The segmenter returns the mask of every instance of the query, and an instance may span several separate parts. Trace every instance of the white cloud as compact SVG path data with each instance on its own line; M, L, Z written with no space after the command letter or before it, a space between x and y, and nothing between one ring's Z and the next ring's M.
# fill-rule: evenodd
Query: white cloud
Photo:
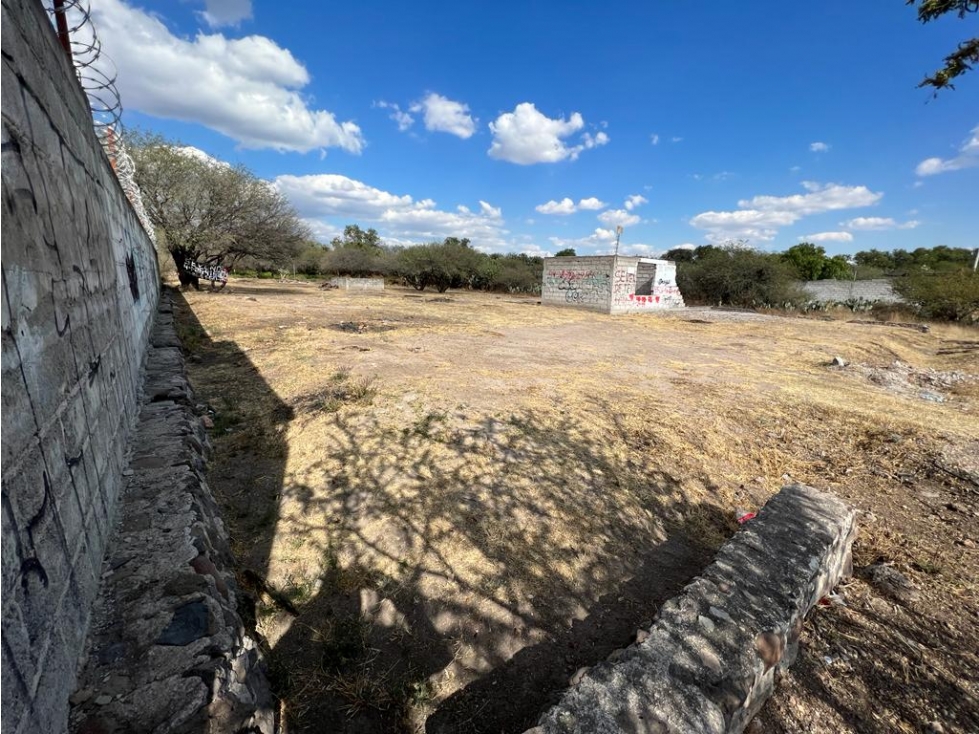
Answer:
M840 231L831 231L829 232L824 232L811 234L798 238L802 241L806 241L815 243L824 242L849 242L853 241L853 236L850 232Z
M551 249L542 249L539 245L533 243L517 245L519 254L525 254L534 257L550 257L555 253Z
M657 133L652 133L650 137L651 144L655 146L659 144L660 137Z
M215 166L230 167L229 163L215 158L199 148L192 146L178 146L171 149L186 156Z
M953 158L945 159L937 157L929 158L919 163L916 169L916 174L923 177L951 171L979 166L979 125L971 130L971 137L964 142L959 149L959 154Z
M811 152L828 152L831 146L824 142L818 142L818 141L810 144L809 148Z
M649 244L639 243L630 243L628 244L622 244L619 249L619 254L626 256L634 256L656 258L662 252L661 248Z
M463 103L451 100L441 95L429 92L422 100L415 103L409 108L411 112L422 113L426 129L430 131L445 132L467 140L474 134L476 127L476 121L469 113L469 106Z
M584 237L576 238L562 238L554 236L548 238L549 240L556 249L564 249L570 247L577 249L582 248L592 248L606 245L615 241L616 235L615 230L600 228L596 228L592 234Z
M668 249L694 250L700 246L692 243L683 243Z
M559 162L566 159L575 160L583 150L607 144L609 140L607 133L599 132L595 136L584 132L578 145L569 145L566 139L582 129L586 123L580 113L574 112L567 118L549 118L537 110L534 104L525 102L517 105L513 112L502 113L495 121L488 123L494 140L488 151L490 157L522 165Z
M807 181L801 183L808 193L781 197L762 195L738 202L739 209L735 211L708 211L697 215L689 221L692 226L706 230L710 241L723 241L740 238L765 241L773 239L780 227L790 225L805 216L830 211L868 206L876 203L882 198L883 194L870 191L866 186L846 186L835 184L823 185Z
M640 222L640 217L625 210L621 209L603 211L597 218L603 223L610 227L621 226L631 226Z
M909 229L914 229L921 223L916 220L910 220L900 223L890 217L857 217L840 223L840 226L855 230L869 231L876 230Z
M789 169L791 173L796 173L800 171L801 171L801 166L795 165Z
M593 136L587 132L582 135L582 144L585 149L589 149L607 144L610 140L609 136L604 132L601 131Z
M673 143L677 143L683 141L684 137L675 136L671 138L671 142Z
M339 122L332 112L310 108L309 96L300 92L311 80L306 68L286 50L267 37L252 35L237 39L199 31L193 39L176 36L156 17L115 0L100 0L91 11L104 49L120 70L116 83L126 106L154 116L201 124L224 134L248 148L265 148L299 152L336 147L358 154L365 144L359 127L351 121Z
M330 226L325 218L338 218L345 222L356 221L374 224L388 241L411 242L440 240L447 236L468 237L478 249L500 251L514 247L508 241L501 208L480 200L478 212L461 205L454 211L440 210L432 199L415 200L412 196L394 194L338 174L282 175L273 180L275 187L284 194L307 222L317 221L323 229Z
M414 118L408 113L402 110L398 104L387 102L382 100L373 104L379 108L392 110L388 117L398 124L399 131L404 132L411 128L414 122Z
M212 28L223 26L238 26L242 20L252 19L252 0L204 0L205 8L201 15Z
M536 211L544 214L559 215L570 215L576 211L576 207L572 199L566 197L560 201L551 200L544 204L535 207Z
M559 201L551 200L541 205L535 207L536 211L544 214L557 215L569 215L574 213L579 210L599 210L608 205L595 197L581 199L576 206L572 199L566 197Z
M635 194L627 197L624 204L626 210L631 211L643 204L648 203L648 199L639 194Z

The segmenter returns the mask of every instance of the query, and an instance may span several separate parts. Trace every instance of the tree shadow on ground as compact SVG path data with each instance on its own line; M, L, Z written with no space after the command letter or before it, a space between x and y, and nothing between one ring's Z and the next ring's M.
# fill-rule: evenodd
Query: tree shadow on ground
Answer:
M174 302L180 331L191 353L191 373L197 396L215 408L212 436L216 451L209 479L224 512L239 566L237 576L258 602L247 614L269 640L273 684L290 732L520 732L533 725L542 711L555 702L577 668L593 665L633 641L637 628L650 626L659 606L708 564L715 550L737 527L728 510L669 473L656 449L619 420L614 406L593 401L588 422L558 407L546 414L527 411L501 418L420 411L406 422L348 397L347 381L331 387L329 401L319 393L282 400L235 341L211 339L180 296ZM289 457L301 448L314 459L289 472Z
M813 708L793 706L791 699L810 698L829 708L849 730L871 734L889 734L895 731L932 731L931 723L938 720L944 731L979 732L979 656L963 630L952 628L932 616L925 601L906 606L878 595L869 587L863 587L863 593L848 595L848 607L822 609L809 615L802 641L801 654L781 686L794 694L770 701L757 717L761 731L810 732L814 716ZM975 606L963 601L962 619L979 614ZM927 699L921 696L922 689L928 691ZM834 724L825 722L821 731Z
M239 564L239 577L258 600L254 621L269 634L274 685L291 732L476 732L525 731L560 694L577 668L594 664L631 642L638 627L649 626L659 606L708 564L718 545L737 528L728 510L705 493L691 493L684 479L671 474L656 447L619 421L614 405L591 403L590 415L604 430L593 430L572 412L518 413L501 419L422 411L406 423L355 400L326 408L315 394L283 401L234 341L212 341L179 295L174 308L191 353L191 372L197 395L217 409L212 434L216 449L209 480L223 508ZM868 688L864 703L848 698L817 674L818 661L801 657L799 680L858 731L887 731L887 722L871 723L877 699L905 721L925 721L913 701L901 698L900 636L924 644L947 644L917 638L919 626L894 626L889 616L874 621L869 610L849 622L866 628L833 630L832 635L858 634L874 641L858 674ZM964 684L933 671L935 690L949 703L950 720L967 728L978 709ZM298 474L287 474L287 464L299 440L313 457ZM771 730L798 731L791 720L765 711ZM886 675L869 662L879 658L891 669ZM962 670L976 669L969 657Z

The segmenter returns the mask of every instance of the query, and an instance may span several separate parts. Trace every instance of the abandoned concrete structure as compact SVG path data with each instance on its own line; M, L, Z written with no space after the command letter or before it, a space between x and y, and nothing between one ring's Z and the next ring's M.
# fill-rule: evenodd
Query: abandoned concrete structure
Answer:
M650 258L614 256L550 257L544 261L542 288L542 303L546 305L574 306L612 314L637 313L685 306L676 281L676 265L670 261Z
M384 290L384 282L383 278L334 277L329 282L329 287L344 290L357 290L380 291Z

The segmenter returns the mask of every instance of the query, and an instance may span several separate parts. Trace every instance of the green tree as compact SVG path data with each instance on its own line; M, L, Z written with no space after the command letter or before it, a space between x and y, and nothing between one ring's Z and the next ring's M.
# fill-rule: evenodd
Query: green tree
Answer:
M381 240L376 230L372 228L363 231L357 224L350 224L345 226L342 236L334 237L331 244L334 249L349 248L354 248L371 251L381 250L382 244Z
M919 87L931 86L936 92L944 88L954 89L953 81L979 63L979 36L961 42L955 51L946 56L944 66L927 76L919 83ZM907 0L907 5L916 5L918 18L923 24L952 13L963 19L969 14L979 10L979 0Z
M128 135L128 151L135 163L135 180L140 188L147 213L157 233L157 240L172 256L182 284L197 284L197 280L183 269L188 260L231 267L242 258L250 257L260 261L286 265L299 253L310 238L309 232L283 195L242 166L233 166L204 157L159 136L134 131Z
M791 247L782 254L782 259L793 268L798 278L807 281L811 281L820 279L827 260L824 247L807 242L803 242Z
M894 260L891 254L887 252L874 249L867 251L860 251L855 254L854 259L858 265L865 267L879 269L883 271L888 271L894 267Z
M778 255L756 251L748 248L743 242L723 247L706 246L702 255L689 262L678 263L677 283L687 303L722 304L751 307L764 306L779 306L800 301L803 297L795 285L796 273L793 267Z
M688 262L694 260L694 251L689 248L674 248L667 251L664 255L664 259L676 262Z
M573 248L566 248L558 251L555 255L555 257L576 257L576 250Z
M397 271L407 283L419 291L431 286L443 293L450 288L468 287L479 274L480 259L485 256L470 248L467 241L463 242L455 238L448 238L442 243L434 243L406 248L398 254Z
M853 279L854 273L849 258L845 255L835 255L825 260L822 271L820 275L820 279L834 279L838 280Z

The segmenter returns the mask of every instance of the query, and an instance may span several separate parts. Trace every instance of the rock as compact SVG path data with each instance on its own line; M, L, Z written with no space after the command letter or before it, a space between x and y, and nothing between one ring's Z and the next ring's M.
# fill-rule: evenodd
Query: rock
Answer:
M709 614L714 617L723 621L729 622L733 622L732 617L724 610L714 606L709 607Z
M829 365L841 368L846 367L847 363L843 358L839 356L835 356Z
M203 637L208 633L209 623L209 614L206 604L202 601L195 601L183 605L177 608L169 624L156 641L157 645L183 646Z
M887 563L881 562L864 568L862 573L869 582L885 594L903 602L912 602L917 600L920 595L913 583L902 573Z
M104 694L97 697L94 701L95 705L103 706L108 705L112 700L112 696Z
M72 706L78 706L90 700L94 694L94 691L90 688L84 688L75 692L69 697L69 701Z
M578 669L571 677L569 681L569 685L574 686L578 684L582 680L590 668L587 666L583 666Z
M976 542L971 539L967 538L960 541L960 543L963 547L970 548L976 548Z
M964 514L969 514L968 508L963 505L959 503L947 503L946 508L953 511Z
M940 394L936 392L930 391L919 391L919 397L924 400L931 402L941 403L945 402L945 397Z
M877 522L878 518L874 513L868 511L864 514L864 518L866 522Z
M644 629L640 629L636 631L635 639L635 643L640 644L644 642L649 636L648 630Z
M214 427L214 423L213 419L209 416L206 415L201 418L202 423L206 429L211 429Z
M925 731L929 734L942 734L946 731L944 727L938 720L934 720L926 726Z

